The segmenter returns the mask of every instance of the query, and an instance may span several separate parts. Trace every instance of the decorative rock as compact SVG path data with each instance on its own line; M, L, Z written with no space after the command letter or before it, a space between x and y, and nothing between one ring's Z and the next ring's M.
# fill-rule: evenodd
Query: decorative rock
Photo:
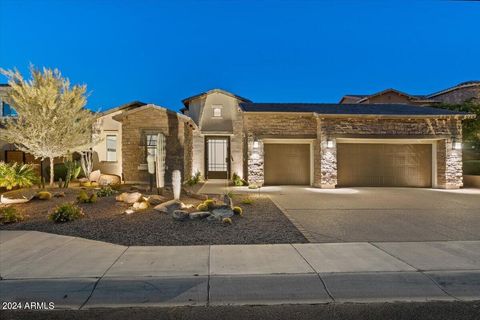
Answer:
M183 203L175 200L170 200L154 207L154 210L165 213L171 213L175 210L181 209L184 205Z
M191 209L195 206L192 204L183 204L182 202L182 206L181 209Z
M31 189L20 189L22 190L17 190L6 192L1 195L0 196L0 203L5 204L10 204L25 203L29 201L35 197L36 193L37 192Z
M53 194L53 196L58 198L63 197L65 197L65 193L63 192L57 192Z
M165 202L166 201L166 197L159 195L152 195L148 197L147 200L148 201L150 205L155 206Z
M127 209L126 211L125 209L125 214L129 215L135 212L134 211L133 209L132 209Z
M96 182L98 182L101 176L101 174L100 170L96 170L92 172L91 173L89 177L89 181Z
M124 202L125 199L128 193L124 192L125 193L122 193L114 198L117 200L115 201Z
M187 211L179 210L174 210L172 215L173 219L179 221L183 221L189 218L189 213Z
M235 214L234 213L230 208L226 207L220 207L218 208L213 210L210 216L207 217L207 220L221 220L225 218L229 218L233 216Z
M128 193L126 192L121 194L116 197L116 201L119 201L124 202L130 204L132 204L141 200L142 196L142 194L137 192L132 193Z
M133 210L136 211L144 210L148 208L149 206L148 202L146 201L143 201L139 202L135 202L133 205Z
M233 208L233 201L229 195L225 194L224 197L223 201L228 207Z
M98 180L98 183L101 185L111 185L120 184L121 180L119 176L110 174L101 174Z
M208 217L212 214L208 211L199 211L197 212L193 212L189 214L189 218L193 220L200 220Z

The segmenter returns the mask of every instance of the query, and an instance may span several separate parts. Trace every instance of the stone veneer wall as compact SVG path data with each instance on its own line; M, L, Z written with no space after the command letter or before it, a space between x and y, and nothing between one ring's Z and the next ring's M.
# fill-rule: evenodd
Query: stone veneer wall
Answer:
M317 135L317 123L313 114L261 113L245 113L243 116L243 122L246 139L246 146L247 182L259 185L263 185L264 181L264 156L263 139L268 138L284 138L295 139L310 138L314 139ZM258 149L254 149L253 146L255 138L259 143Z
M232 122L233 136L231 136L230 141L231 168L230 177L235 173L241 177L241 178L245 178L244 171L244 143L243 120L243 113L241 109L237 106L235 119Z
M441 188L457 188L462 186L462 154L461 150L453 150L452 145L454 139L458 141L462 141L461 121L453 118L446 119L341 119L324 118L320 119L319 132L319 143L321 144L320 173L320 180L318 184L316 179L316 185L329 188L337 184L336 142L333 148L326 148L326 141L330 139L334 140L340 137L371 138L375 136L378 138L410 138L439 139L437 143L437 186Z
M192 133L192 128L174 112L155 108L149 108L129 114L121 120L122 124L122 137L123 175L126 182L137 183L144 183L149 181L148 172L146 168L146 158L145 133L163 133L166 137L166 169L165 180L167 184L171 183L171 178L173 170L180 170L182 174L182 181L186 178L190 178L191 168L191 157Z

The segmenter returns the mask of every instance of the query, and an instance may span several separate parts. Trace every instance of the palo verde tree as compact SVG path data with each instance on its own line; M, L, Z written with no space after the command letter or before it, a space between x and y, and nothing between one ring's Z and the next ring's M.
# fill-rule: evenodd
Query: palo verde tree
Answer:
M72 152L86 150L96 143L92 138L92 129L96 122L96 114L84 108L87 102L85 85L70 85L70 81L62 76L58 70L45 68L41 70L30 66L31 79L26 80L16 69L12 70L0 69L1 73L7 77L11 89L8 94L9 103L13 106L17 113L17 117L7 119L4 128L0 128L0 139L12 143L20 150L31 154L36 158L44 159L49 158L50 162L50 185L54 184L54 157L62 157Z

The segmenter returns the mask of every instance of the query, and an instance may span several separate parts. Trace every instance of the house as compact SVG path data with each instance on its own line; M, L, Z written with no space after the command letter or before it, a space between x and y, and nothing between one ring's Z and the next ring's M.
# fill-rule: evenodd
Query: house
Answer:
M192 173L199 171L206 178L226 178L235 173L252 183L260 185L297 184L325 188L352 186L387 186L457 188L462 187L461 121L472 116L464 113L407 104L315 104L293 103L256 103L223 90L215 89L184 99L182 112L193 120L198 127L193 132Z
M425 95L413 95L392 88L368 95L348 94L342 97L339 103L344 104L356 103L361 104L388 103L410 104L417 105L427 105L450 104L459 104L472 99L480 101L480 81L467 81L446 89L441 90L437 92Z
M104 172L119 175L125 183L147 183L149 179L147 168L147 156L156 152L158 134L164 135L166 144L166 183L170 183L173 170L181 170L184 181L198 172L207 179L230 178L235 173L253 185L307 185L322 188L365 186L385 186L455 188L462 188L462 120L475 117L474 115L410 103L368 103L356 102L332 104L312 103L257 103L222 89L213 89L184 99L181 114L160 106L135 101L107 111L99 115L99 120L103 141L94 148L94 167ZM460 96L458 88L451 88L421 99L448 99L453 96ZM465 84L461 90L471 87Z

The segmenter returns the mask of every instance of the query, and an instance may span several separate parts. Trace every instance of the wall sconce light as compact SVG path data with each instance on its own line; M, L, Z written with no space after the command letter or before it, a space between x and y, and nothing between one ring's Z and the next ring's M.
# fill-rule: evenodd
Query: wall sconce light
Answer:
M458 141L455 139L454 138L452 145L453 149L456 150L461 150L462 148L462 143Z
M257 138L255 138L253 142L253 147L254 149L258 149L259 147L259 142Z
M329 139L327 141L327 148L333 148L334 145L333 140Z

